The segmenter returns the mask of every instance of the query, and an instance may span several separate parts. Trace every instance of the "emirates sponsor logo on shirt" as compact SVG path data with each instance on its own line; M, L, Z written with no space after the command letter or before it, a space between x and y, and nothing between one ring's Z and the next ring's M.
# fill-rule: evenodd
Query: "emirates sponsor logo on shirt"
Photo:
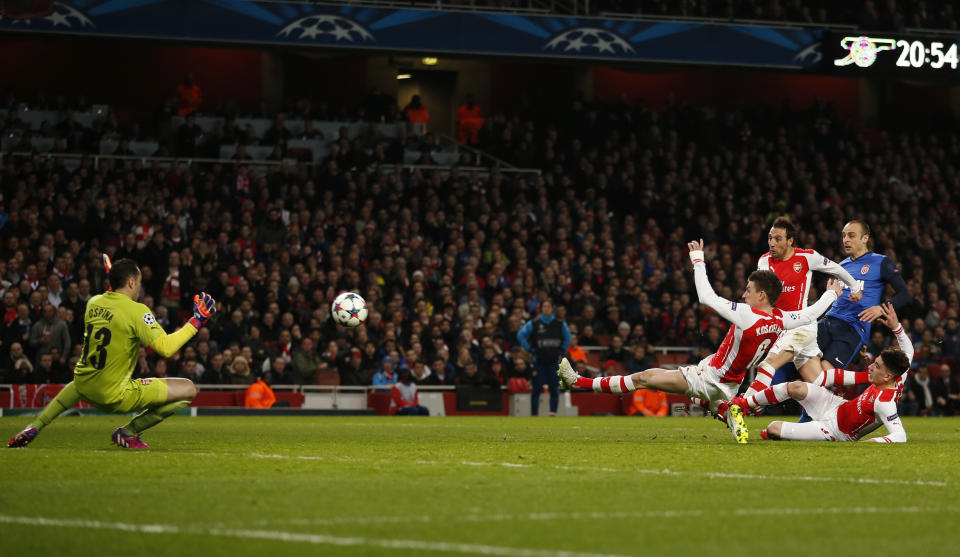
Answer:
M868 265L863 265L860 271L861 273L861 275L865 275L869 272L870 266Z
M793 268L794 272L799 273L802 271L802 264L798 261L793 263Z

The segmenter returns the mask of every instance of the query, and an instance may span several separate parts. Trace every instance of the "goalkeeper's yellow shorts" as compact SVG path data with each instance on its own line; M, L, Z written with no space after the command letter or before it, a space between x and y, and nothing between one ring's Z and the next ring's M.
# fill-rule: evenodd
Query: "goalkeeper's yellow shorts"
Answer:
M82 399L103 411L113 413L126 413L135 412L162 405L167 401L168 387L166 379L154 378L130 379L125 386L119 399L107 403L97 399L96 393L80 393Z

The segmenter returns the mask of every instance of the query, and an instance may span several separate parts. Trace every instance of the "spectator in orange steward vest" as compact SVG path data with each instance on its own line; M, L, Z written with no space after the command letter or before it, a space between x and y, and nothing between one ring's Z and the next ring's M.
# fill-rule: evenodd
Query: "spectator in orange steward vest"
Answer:
M426 133L430 115L426 106L422 104L421 100L419 95L413 95L411 102L404 107L404 113L412 127L412 133L415 135L421 135Z
M199 86L195 82L193 74L188 74L176 90L178 102L178 115L183 116L199 110L202 99L202 92Z
M627 406L626 413L631 416L638 414L649 417L662 417L668 415L669 411L669 407L667 400L666 393L644 389L640 389L632 392L632 398Z
M265 372L259 376L255 382L250 385L246 391L245 402L244 406L248 408L271 408L277 401L275 394L270 385L272 378L270 372Z
M478 134L484 123L482 110L479 106L475 104L473 94L468 94L466 98L466 102L458 108L455 114L457 119L459 140L462 143L478 144Z
M582 360L586 361L586 353L578 344L578 335L571 330L571 336L570 345L567 351L567 356L570 361L574 362Z

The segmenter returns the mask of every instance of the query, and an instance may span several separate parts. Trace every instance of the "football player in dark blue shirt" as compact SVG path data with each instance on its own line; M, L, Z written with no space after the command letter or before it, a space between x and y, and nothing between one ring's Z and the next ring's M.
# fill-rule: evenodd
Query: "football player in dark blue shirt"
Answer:
M896 294L889 300L898 312L912 301L906 283L893 262L888 257L869 251L870 227L861 220L852 220L845 225L842 231L843 252L848 256L839 264L861 283L862 298L856 301L850 298L848 288L838 299L824 317L819 321L817 341L823 356L819 362L814 358L806 363L804 368L818 374L823 370L836 368L843 369L850 364L862 345L869 341L872 321L883 315L882 305L886 286L890 285ZM805 366L818 366L814 371Z

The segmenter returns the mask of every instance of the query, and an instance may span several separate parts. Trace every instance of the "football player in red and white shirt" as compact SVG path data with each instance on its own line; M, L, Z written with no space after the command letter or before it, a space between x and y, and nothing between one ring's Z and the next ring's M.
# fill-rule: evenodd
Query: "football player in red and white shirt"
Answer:
M784 329L793 329L815 321L839 296L841 289L837 281L831 280L828 284L829 290L813 305L802 311L783 312L773 307L780 293L780 280L771 271L756 271L751 274L742 297L746 304L729 301L717 295L710 284L704 263L703 240L688 243L699 301L715 310L719 315L732 323L717 352L701 361L698 365L685 366L677 370L654 368L624 376L605 377L592 379L579 376L566 358L562 359L559 368L561 386L568 389L574 387L615 394L642 389L657 390L670 393L680 393L706 401L719 403L734 396L747 371L765 356L769 348ZM748 434L738 413L735 421L730 421L737 442L746 442Z
M882 307L883 314L879 320L894 330L900 349L887 348L871 363L866 372L855 372L839 369L824 370L812 385L801 381L777 385L753 395L734 398L730 404L743 408L755 408L764 404L774 404L790 397L799 402L814 420L807 423L773 422L761 433L764 439L828 441L856 441L883 425L889 434L868 441L890 443L907 441L906 433L898 416L896 404L902 394L903 382L914 352L912 343L900 325L892 305L888 303ZM872 384L855 399L846 400L824 388L833 385L849 385L868 382Z
M857 301L861 296L861 286L843 267L814 250L794 247L796 229L788 218L780 217L775 220L768 234L769 252L760 257L757 269L774 271L783 284L783 291L774 306L782 311L799 311L806 307L813 271L823 272L839 279L851 290L850 298ZM821 356L817 343L817 324L812 324L783 333L770 350L766 358L758 367L755 379L745 394L750 395L769 387L776 370L792 360L802 379L809 382L815 378L804 376L803 365L812 358ZM813 375L820 370L810 368Z

